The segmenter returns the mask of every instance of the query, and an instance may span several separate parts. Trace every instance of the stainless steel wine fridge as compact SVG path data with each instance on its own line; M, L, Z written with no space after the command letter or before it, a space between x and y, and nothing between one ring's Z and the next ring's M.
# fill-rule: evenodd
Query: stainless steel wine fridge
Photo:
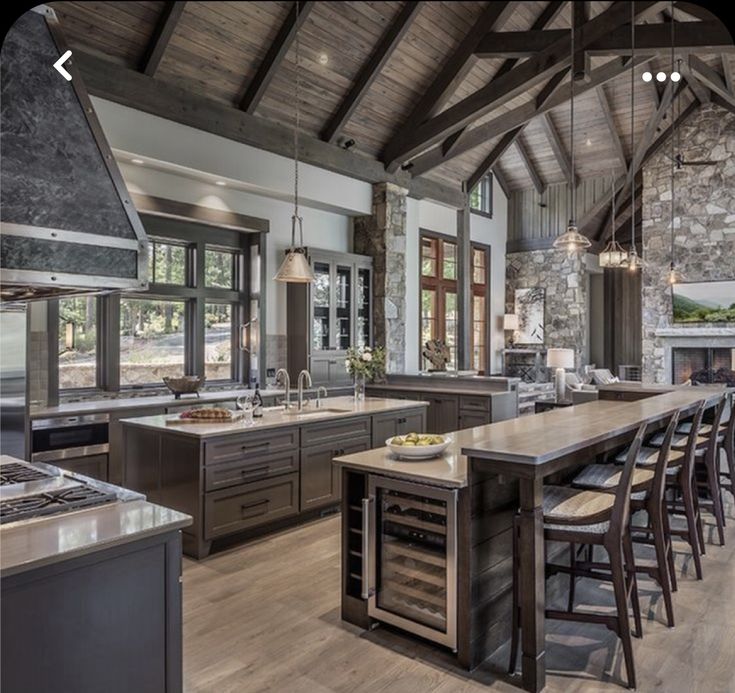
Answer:
M457 546L456 491L370 475L367 497L363 499L362 554L363 558L362 597L368 600L368 615L376 620L390 624L456 650L457 586Z

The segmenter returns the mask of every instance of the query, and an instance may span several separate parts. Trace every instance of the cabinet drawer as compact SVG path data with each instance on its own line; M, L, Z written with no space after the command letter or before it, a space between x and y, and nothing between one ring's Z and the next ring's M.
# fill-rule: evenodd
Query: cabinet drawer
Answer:
M205 494L204 535L207 540L240 531L298 513L299 505L299 473L294 473Z
M481 412L470 410L461 410L459 416L459 430L490 424L490 412Z
M478 411L490 411L490 397L460 395L459 409Z
M298 449L278 453L259 455L236 461L216 464L210 464L205 467L205 491L213 491L252 481L298 471L299 465L299 454Z
M205 442L205 461L206 465L230 462L238 462L249 461L256 457L263 457L298 449L299 442L299 429L295 428L268 430L244 434L224 439L219 442Z
M357 418L353 418L304 426L301 430L301 448L312 446L344 440L353 440L357 438L369 437L371 430L371 420L369 416L364 416Z

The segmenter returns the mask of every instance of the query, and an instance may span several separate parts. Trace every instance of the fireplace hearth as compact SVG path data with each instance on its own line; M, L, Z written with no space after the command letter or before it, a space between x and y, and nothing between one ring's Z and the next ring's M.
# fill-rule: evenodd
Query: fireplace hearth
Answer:
M735 387L735 349L731 348L691 347L674 347L672 351L672 384L682 384L690 382L694 385L720 383Z

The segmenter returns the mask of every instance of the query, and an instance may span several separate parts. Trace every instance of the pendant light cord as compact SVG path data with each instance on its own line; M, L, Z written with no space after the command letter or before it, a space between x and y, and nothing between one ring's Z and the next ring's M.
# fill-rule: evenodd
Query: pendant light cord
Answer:
M616 201L615 178L615 171L614 168L611 174L612 190L612 241L613 247L616 247Z
M574 66L575 42L575 36L576 28L573 7L572 9L571 34L571 55L572 69L570 72L571 86L570 109L570 124L571 146L571 171L575 172L575 153L574 122L574 89L575 85ZM570 226L574 225L576 218L576 191L574 178L570 182L571 193L570 196Z
M631 1L631 150L633 153L633 159L635 157L634 105L635 63L635 18L634 1ZM632 250L636 253L635 225L636 207L635 193L636 183L636 171L633 169L631 177L631 201L632 205L631 218ZM634 166L634 160L630 163Z
M676 98L672 99L671 109L672 113L671 156L671 241L671 258L670 260L672 273L675 266L674 249L675 245L674 232L675 198L675 173L676 169L675 150L675 143L677 131L676 124L677 114L676 107L679 96L678 93ZM671 0L671 75L674 71L674 2Z
M294 87L295 109L294 146L294 211L292 229L292 247L295 246L295 236L296 222L298 219L300 231L300 247L303 247L303 231L299 214L299 145L300 123L300 55L299 18L300 4L298 0L294 3L295 11L295 25L296 29L295 38L295 74Z

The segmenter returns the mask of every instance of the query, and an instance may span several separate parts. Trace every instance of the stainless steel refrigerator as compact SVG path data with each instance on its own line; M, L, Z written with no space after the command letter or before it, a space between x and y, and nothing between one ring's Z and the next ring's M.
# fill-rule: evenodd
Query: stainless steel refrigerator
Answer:
M26 374L27 352L27 319L26 306L21 304L0 304L0 452L21 459L27 459L25 425L27 409L27 379Z

